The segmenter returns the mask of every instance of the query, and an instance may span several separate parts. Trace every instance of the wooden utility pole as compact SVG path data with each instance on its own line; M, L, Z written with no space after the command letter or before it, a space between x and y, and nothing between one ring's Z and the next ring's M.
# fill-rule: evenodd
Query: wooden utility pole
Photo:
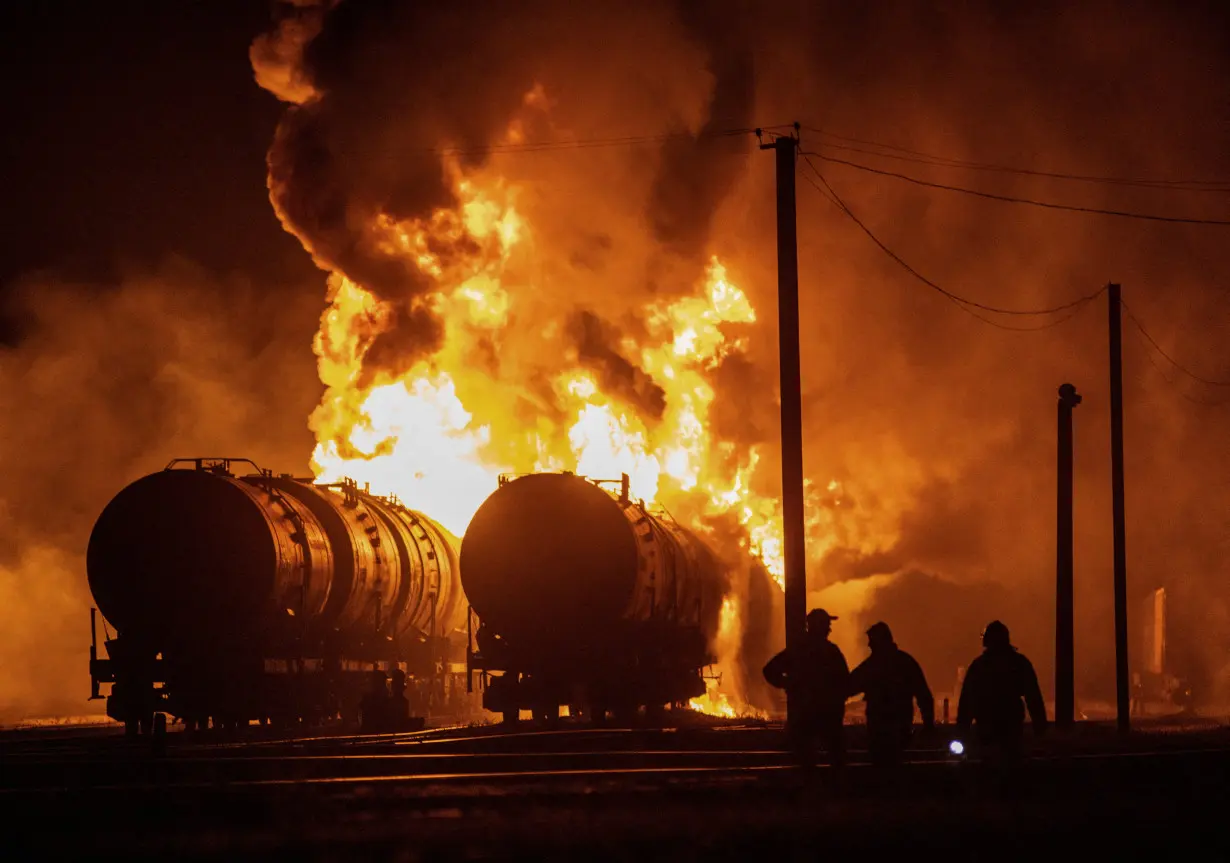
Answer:
M1111 427L1114 605L1117 703L1117 720L1118 730L1125 733L1130 730L1130 691L1128 649L1124 486L1121 333L1121 308L1120 285L1111 283L1108 287Z
M796 168L798 141L796 136L781 136L760 148L776 150L778 301L780 368L782 491L784 530L785 631L787 652L797 656L803 645L806 629L806 564L801 413L800 332L799 322L796 205ZM792 734L798 731L798 699L787 685L787 730Z
M1072 410L1082 401L1073 384L1065 383L1058 389L1057 514L1057 540L1055 662L1055 721L1058 728L1066 730L1073 727L1075 710L1074 687L1073 506L1073 451Z

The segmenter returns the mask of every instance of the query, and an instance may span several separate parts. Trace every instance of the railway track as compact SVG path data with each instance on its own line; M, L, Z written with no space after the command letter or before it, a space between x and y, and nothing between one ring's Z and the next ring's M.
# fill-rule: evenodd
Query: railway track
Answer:
M937 748L913 751L914 763L889 775L866 766L855 728L850 769L802 771L779 749L780 732L759 728L689 731L575 728L555 730L451 729L403 735L212 741L172 734L164 754L115 738L0 749L0 796L11 835L8 849L38 849L27 857L79 858L267 860L271 850L316 859L658 859L667 854L685 859L742 860L786 836L795 849L823 847L863 853L878 847L946 847L953 861L979 837L1016 837L1021 846L1093 829L1111 835L1131 857L1145 840L1200 837L1203 843L1226 838L1215 830L1230 799L1230 740L1187 736L1093 737L1069 752L1055 739L1006 785L972 763L953 763Z
M794 771L794 759L785 751L780 729L728 727L719 730L619 729L505 730L457 728L397 735L323 736L276 740L212 741L172 734L162 751L153 750L148 742L92 737L76 745L8 747L0 755L0 794L7 797L33 791L119 792L128 789L229 789L303 784L341 786L378 785L566 783L593 777L666 780L681 776L720 778ZM1230 740L1173 736L1138 737L1130 750L1117 740L1052 741L1032 759L1035 771L1080 773L1096 767L1113 773L1118 764L1144 765L1146 770L1230 760ZM937 735L931 745L910 751L910 772L951 772L956 765ZM857 734L852 734L850 760L855 771L867 760Z

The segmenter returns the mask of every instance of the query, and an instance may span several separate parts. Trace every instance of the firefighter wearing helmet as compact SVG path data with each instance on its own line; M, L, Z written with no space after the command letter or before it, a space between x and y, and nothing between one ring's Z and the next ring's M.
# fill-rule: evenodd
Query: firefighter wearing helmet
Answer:
M773 686L786 689L797 702L801 722L792 727L793 745L805 764L811 764L812 741L818 739L833 765L843 764L845 756L844 727L844 713L849 684L849 667L840 649L830 640L831 622L838 619L823 609L814 609L806 615L806 631L803 643L792 651L782 650L763 669L764 678Z
M979 743L988 748L990 754L1008 762L1019 760L1023 755L1023 730L1026 708L1032 721L1035 733L1039 735L1045 732L1047 721L1045 706L1035 670L1031 662L1011 644L1008 627L1000 621L991 621L982 633L984 652L971 662L962 685L958 706L957 724L963 736L969 735L971 727Z

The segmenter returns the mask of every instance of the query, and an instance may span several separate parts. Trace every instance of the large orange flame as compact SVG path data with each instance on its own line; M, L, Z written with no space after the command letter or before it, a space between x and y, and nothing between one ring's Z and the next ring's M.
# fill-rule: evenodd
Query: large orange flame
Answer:
M318 441L312 465L320 481L334 481L345 476L428 511L460 536L479 505L497 486L499 473L562 469L605 479L628 473L633 496L698 518L732 513L745 529L747 546L781 582L781 526L775 500L754 496L749 481L760 457L755 447L739 453L731 444L713 440L706 421L715 395L707 376L725 356L746 350L746 336L731 336L729 326L755 322L756 312L716 256L692 294L640 310L646 323L644 336L620 346L666 393L662 417L643 417L634 406L605 391L594 373L579 363L558 373L551 389L564 421L540 418L518 451L490 446L495 432L523 438L527 433L520 418L506 414L506 401L484 401L467 362L482 335L506 326L517 299L501 285L506 263L530 230L514 207L515 191L501 184L490 188L457 174L456 189L461 205L456 211L438 210L430 220L404 224L385 219L373 226L389 250L398 250L436 282L427 300L447 322L444 348L409 368L364 368L367 347L390 323L390 310L360 285L336 273L330 280L330 301L315 342L320 375L328 390L311 420ZM434 249L455 247L461 234L474 241L472 256L445 261ZM477 399L463 399L458 382L465 377Z
M742 544L782 584L782 526L776 500L755 495L751 481L761 456L757 449L713 438L709 416L716 395L710 377L726 357L747 351L747 334L757 318L751 303L718 257L711 258L702 278L681 295L630 310L640 323L615 348L662 390L662 410L648 411L603 384L603 377L573 353L560 357L549 380L529 382L486 372L496 343L526 321L558 336L568 309L544 309L517 258L534 244L534 229L517 209L518 189L487 168L466 173L455 164L449 169L458 205L409 222L381 216L367 227L371 243L427 278L433 287L416 298L445 323L440 349L400 367L368 356L373 342L397 323L395 312L364 286L336 273L329 279L329 303L314 344L325 395L310 421L318 441L311 462L319 481L348 477L427 512L460 537L482 501L497 488L499 474L563 469L603 480L629 474L633 497L665 507L686 524L703 531L718 517L741 526ZM691 707L715 714L750 715L734 693L713 691ZM734 658L738 640L725 636L718 652L726 664ZM723 610L724 631L738 618L734 596Z

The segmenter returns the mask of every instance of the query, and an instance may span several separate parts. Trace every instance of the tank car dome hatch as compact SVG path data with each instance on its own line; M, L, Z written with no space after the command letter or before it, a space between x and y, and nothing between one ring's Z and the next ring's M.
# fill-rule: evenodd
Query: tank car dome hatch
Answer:
M477 510L463 538L460 561L461 577L465 594L480 619L510 639L535 640L537 634L583 631L622 616L633 597L638 566L636 539L619 504L610 494L580 477L569 474L531 474L503 484Z

